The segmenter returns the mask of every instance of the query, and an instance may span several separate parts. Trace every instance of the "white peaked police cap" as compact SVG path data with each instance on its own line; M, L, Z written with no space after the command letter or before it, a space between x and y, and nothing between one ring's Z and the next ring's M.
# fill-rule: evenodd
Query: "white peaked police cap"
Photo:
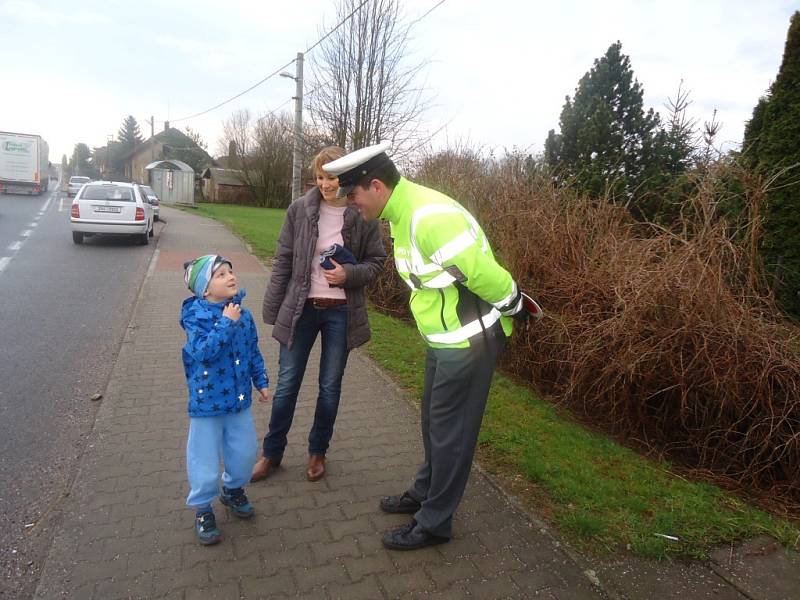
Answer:
M337 176L339 180L339 189L336 196L342 198L347 196L359 181L379 167L392 161L386 153L392 145L388 142L383 142L378 144L360 149L350 153L334 161L322 165L322 169L331 175Z

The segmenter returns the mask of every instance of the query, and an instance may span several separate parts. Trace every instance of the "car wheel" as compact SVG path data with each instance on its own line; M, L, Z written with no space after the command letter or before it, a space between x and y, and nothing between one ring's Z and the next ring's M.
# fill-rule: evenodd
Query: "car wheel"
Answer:
M154 222L158 222L159 221L159 217L160 216L156 215L154 217Z
M152 223L151 226L149 230L149 234L148 234L151 239L154 235L154 226Z
M147 245L149 242L149 237L147 232L138 235L137 238L140 245Z
M83 242L83 233L79 232L72 232L72 238L74 243L77 244L82 244Z

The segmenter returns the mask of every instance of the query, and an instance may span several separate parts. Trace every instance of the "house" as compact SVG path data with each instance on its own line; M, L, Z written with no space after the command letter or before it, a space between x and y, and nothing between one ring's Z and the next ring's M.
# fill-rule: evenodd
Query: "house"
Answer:
M206 202L247 205L253 205L257 203L256 198L249 186L245 182L244 172L237 169L227 169L215 167L209 167L204 170L201 176L203 197Z
M165 123L165 130L148 139L121 157L124 165L124 175L127 180L145 183L149 183L148 174L146 167L154 161L176 159L188 164L196 173L200 173L205 168L216 164L210 155L189 137L178 129L169 127L169 123Z

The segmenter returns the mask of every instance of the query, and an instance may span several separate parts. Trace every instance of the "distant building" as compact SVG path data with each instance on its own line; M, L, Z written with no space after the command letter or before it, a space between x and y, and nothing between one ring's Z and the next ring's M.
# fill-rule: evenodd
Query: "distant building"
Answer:
M243 171L236 169L230 169L211 167L205 169L201 176L203 197L206 202L231 204L252 205L257 203L256 198L249 186L246 184Z
M205 168L216 164L212 157L183 132L166 124L165 130L148 139L121 157L124 164L124 175L127 180L145 183L149 183L148 174L146 166L155 161L172 159L179 160L189 165L196 173L200 173Z

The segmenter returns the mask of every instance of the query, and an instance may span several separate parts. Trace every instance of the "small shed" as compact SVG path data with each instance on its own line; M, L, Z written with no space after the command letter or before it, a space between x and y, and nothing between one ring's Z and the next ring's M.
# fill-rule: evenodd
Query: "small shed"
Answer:
M166 159L148 164L145 169L149 174L150 186L156 193L162 204L175 204L194 205L194 184L195 174L193 169L184 162L173 159Z
M201 177L203 185L203 196L206 201L214 203L222 203L246 205L256 205L256 199L250 187L246 184L244 172L237 169L230 169L210 167L204 170Z

